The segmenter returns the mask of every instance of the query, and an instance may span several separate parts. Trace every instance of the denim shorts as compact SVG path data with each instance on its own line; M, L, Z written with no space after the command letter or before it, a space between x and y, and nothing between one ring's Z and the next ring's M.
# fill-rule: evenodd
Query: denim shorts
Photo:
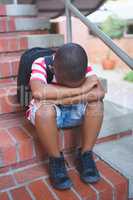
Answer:
M86 108L86 104L75 104L71 105L63 105L65 106L61 105L55 105L56 113L56 119L57 127L60 128L69 128L81 125L83 121Z
M59 105L51 104L54 106L56 113L56 123L58 128L69 128L78 126L82 124L84 117L86 108L86 104L78 103L80 104L66 105ZM37 107L34 103L30 108L30 113L27 119L30 120L33 125L35 125L35 114L38 109L38 105ZM46 105L47 107L47 104Z

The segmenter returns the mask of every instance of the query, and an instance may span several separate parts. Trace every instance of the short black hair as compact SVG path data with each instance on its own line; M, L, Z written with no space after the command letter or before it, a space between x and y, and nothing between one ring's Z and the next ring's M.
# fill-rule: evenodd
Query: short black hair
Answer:
M58 81L63 84L64 83L66 82L71 83L75 83L85 78L86 70L88 61L86 52L85 51L79 44L73 43L67 43L59 48L56 53L55 56L54 61L54 65L53 63L56 72L55 75L57 75L58 79L59 79Z

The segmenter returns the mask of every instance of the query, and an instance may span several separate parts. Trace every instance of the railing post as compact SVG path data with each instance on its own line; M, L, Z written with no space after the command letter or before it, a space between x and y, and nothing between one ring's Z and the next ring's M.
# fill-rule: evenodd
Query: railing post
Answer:
M67 32L66 36L67 34L67 40L68 44L70 42L72 42L72 25L71 16L71 12L68 8L67 3L66 5L66 1L69 1L71 4L71 0L65 0L65 4L66 16L66 20Z

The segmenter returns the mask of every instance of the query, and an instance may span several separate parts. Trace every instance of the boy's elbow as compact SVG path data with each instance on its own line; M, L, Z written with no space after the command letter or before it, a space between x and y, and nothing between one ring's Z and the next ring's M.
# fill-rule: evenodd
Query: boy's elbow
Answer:
M42 100L43 98L43 94L41 92L37 91L33 91L32 94L33 98L35 99Z

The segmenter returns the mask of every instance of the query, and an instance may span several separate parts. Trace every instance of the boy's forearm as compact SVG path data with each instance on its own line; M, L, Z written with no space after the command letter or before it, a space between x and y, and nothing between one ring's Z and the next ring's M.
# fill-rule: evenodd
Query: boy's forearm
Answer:
M83 84L79 87L75 88L70 88L62 86L55 85L51 84L45 85L46 84L39 82L41 81L32 81L31 84L32 93L34 98L41 100L59 100L59 101L65 98L69 98L80 95L84 94L91 90L97 83L97 80L93 77L91 78L87 78Z
M96 101L102 100L104 98L105 94L104 90L101 88L97 87L93 89L92 90L85 94L79 95L73 97L69 97L62 99L50 100L44 101L46 102L56 104L64 105L68 105L82 103L86 103Z

